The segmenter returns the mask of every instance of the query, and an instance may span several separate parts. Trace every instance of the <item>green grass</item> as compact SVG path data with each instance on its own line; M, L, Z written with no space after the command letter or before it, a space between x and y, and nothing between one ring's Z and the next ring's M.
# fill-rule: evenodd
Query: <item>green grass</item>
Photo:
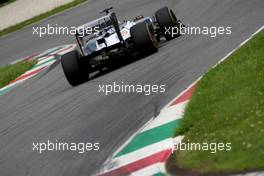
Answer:
M264 169L264 32L263 30L221 64L207 72L199 82L191 100L187 107L183 120L181 123L180 128L176 129L175 136L181 135L185 135L183 142L201 143L205 142L209 143L218 142L222 142L226 143L231 142L232 151L219 151L213 154L208 151L177 151L170 159L168 166L175 166L184 168L192 171L205 173L208 172L233 172L247 170ZM173 171L173 168L168 169Z
M46 18L57 13L65 10L72 7L84 2L88 0L74 0L74 1L67 4L61 6L49 11L39 15L27 20L17 24L9 27L0 31L0 36L2 36L15 31L20 29L26 26L41 20Z
M30 61L22 61L15 64L2 67L0 67L0 88L4 87L5 86L13 80L15 79L33 67L37 62L37 60L32 60Z
M0 4L0 8L4 6L9 4L10 3L14 2L16 0L1 0Z

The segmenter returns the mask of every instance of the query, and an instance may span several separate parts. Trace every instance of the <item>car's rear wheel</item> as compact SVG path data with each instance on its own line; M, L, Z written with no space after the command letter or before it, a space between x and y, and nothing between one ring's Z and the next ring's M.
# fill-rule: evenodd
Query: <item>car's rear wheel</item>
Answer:
M73 50L63 55L61 59L61 62L64 73L68 81L72 86L76 86L85 82L89 80L89 72L88 68L85 68L84 65L81 64L80 55L78 51L77 50Z
M180 35L179 29L180 27L180 25L177 19L175 14L172 10L167 7L164 7L156 11L155 16L156 19L160 27L161 31L166 39L169 40L170 40ZM169 33L165 30L168 29L172 29L173 27L177 28L178 32L175 36L175 33L173 36L171 32ZM175 28L174 32L176 30Z
M140 54L151 54L158 51L158 44L152 26L149 24L145 22L140 22L132 27L130 30L132 41L135 47Z

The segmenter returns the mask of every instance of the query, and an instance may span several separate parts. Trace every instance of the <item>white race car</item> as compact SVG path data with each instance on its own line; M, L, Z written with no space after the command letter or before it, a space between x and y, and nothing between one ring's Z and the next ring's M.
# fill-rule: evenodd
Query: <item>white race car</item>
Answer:
M81 51L74 50L62 56L61 61L64 73L67 79L72 86L76 86L89 80L89 74L107 67L116 60L116 58L127 55L141 54L148 55L158 51L158 43L163 38L170 40L180 35L179 34L173 36L166 32L166 29L171 28L180 28L181 22L176 17L173 11L167 7L157 10L153 18L149 17L145 17L141 15L136 17L130 21L124 21L122 22L118 21L115 13L109 11L114 7L111 7L101 11L107 15L78 27L78 29L75 36ZM93 30L87 31L88 28Z

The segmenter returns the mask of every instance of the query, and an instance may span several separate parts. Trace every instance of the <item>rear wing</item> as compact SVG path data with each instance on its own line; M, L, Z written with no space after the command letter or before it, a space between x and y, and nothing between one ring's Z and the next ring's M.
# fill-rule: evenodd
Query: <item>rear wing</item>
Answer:
M105 15L107 16L104 16L100 18L87 23L77 27L77 29L76 34L80 37L84 37L89 35L94 34L98 32L104 28L105 26L113 24L111 23L111 19L110 15Z
M113 12L93 21L87 23L78 27L75 35L77 41L83 55L84 55L83 48L83 47L85 44L84 37L91 35L97 35L103 30L110 26L113 26L121 43L124 43L123 37L122 37L119 25L116 15L114 12ZM90 37L92 38L94 36Z
M112 25L110 14L108 15L106 15L100 18L84 24L80 26L78 26L76 30L75 37L77 41L83 55L84 55L83 48L81 47L85 45L84 38L90 35L98 35L101 30L108 25Z

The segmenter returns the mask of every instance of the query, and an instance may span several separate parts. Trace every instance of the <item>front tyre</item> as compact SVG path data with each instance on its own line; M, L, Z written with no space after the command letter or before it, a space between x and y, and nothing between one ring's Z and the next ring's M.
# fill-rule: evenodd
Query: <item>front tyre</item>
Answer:
M166 39L166 40L170 40L179 36L180 35L179 31L180 27L180 25L177 19L175 14L172 10L167 7L164 7L155 12L155 17L159 25L161 31ZM174 35L171 34L166 32L166 29L173 28L173 27L177 27L178 29L178 34Z
M73 86L76 86L81 84L89 80L89 73L88 68L84 68L84 65L81 64L80 55L78 51L76 49L65 54L61 57L61 62L62 66L65 76L70 84Z
M145 22L140 22L132 27L130 30L130 32L132 40L134 46L140 54L150 54L154 53L158 51L158 44L152 26L149 24Z

